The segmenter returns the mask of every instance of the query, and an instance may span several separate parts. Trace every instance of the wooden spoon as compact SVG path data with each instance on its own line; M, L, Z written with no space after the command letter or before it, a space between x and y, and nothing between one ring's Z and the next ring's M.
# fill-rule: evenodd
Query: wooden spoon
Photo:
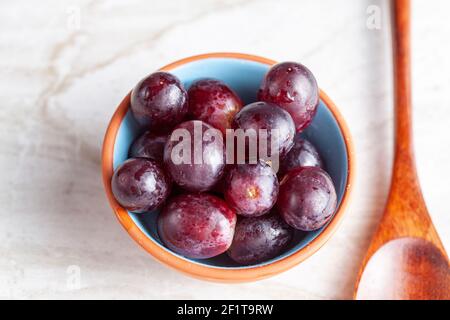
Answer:
M448 257L429 216L420 188L416 171L413 150L411 109L410 40L410 0L393 0L393 34L396 123L395 133L396 137L394 166L390 191L386 208L379 226L370 245L358 277L356 289L354 295L355 299L450 299L450 270Z

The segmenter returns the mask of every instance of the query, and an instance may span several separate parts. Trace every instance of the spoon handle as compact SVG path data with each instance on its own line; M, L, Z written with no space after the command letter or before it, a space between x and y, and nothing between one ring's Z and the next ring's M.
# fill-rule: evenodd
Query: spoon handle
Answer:
M377 241L372 249L375 250L384 243L395 238L404 237L417 237L426 239L432 242L445 252L427 210L420 186L416 171L413 148L412 125L411 70L410 39L410 0L393 0L393 32L394 78L395 130L395 154L391 186L386 209L379 227Z
M405 220L413 219L420 222L424 217L428 215L424 200L421 192L416 170L413 147L412 118L411 71L410 38L410 0L393 0L392 5L392 39L393 51L394 85L395 129L395 144L393 172L391 182L391 187L385 212L382 222L389 224L390 232L396 232L401 234L392 234L392 236L405 236L408 230L399 230L398 223L404 224ZM416 219L411 215L418 215L420 219Z
M413 151L412 128L412 109L411 86L411 72L410 37L410 0L394 0L393 5L393 36L394 66L394 88L395 96L394 100L396 111L396 124L395 133L396 137L395 154L396 158L395 165L399 165L405 163L405 159L409 166L408 170L415 170ZM397 156L401 156L401 161L397 161Z

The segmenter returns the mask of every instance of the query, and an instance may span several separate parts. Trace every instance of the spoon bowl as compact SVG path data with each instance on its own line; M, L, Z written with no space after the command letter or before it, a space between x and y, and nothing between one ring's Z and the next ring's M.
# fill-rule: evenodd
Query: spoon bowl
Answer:
M381 247L369 260L361 277L360 284L355 298L362 300L382 298L387 299L406 299L410 300L431 299L449 299L449 286L448 288L449 279L448 264L446 258L437 247L430 242L419 238L407 237L390 241Z

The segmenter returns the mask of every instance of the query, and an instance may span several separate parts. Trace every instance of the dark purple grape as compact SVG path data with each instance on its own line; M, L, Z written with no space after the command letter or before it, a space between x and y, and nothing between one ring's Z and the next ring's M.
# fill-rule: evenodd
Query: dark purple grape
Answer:
M184 119L188 111L187 97L187 93L183 86L177 77L169 73L163 72L156 72L140 81L132 91L131 96L131 111L138 122L154 132L167 132Z
M170 179L164 172L160 166L155 162L151 160L142 158L133 158L127 160L115 170L111 181L112 191L117 201L126 209L133 212L140 213L150 211L157 208L166 200L170 193L171 187Z
M189 105L189 112L194 118L205 122L222 131L223 135L226 133L226 129L231 128L231 123L235 114L242 108L242 102L235 92L230 89L226 84L221 81L213 79L204 79L194 82L188 91Z
M261 263L280 255L284 251L291 241L293 237L294 230L281 219L278 214L270 214L261 217L245 218L239 219L236 226L235 235L231 246L227 252L231 259L240 264L247 265Z
M222 199L208 194L183 194L170 199L158 218L158 232L161 239L166 246L175 252L189 258L200 259L204 259L216 256L223 253L230 247L234 234L236 222L236 215Z
M294 228L305 231L312 231L323 227L331 218L335 211L337 203L337 195L332 181L330 177L323 169L316 167L299 167L288 172L284 177L280 184L280 189L277 204L278 211L285 221Z
M294 139L294 145L287 155L282 160L280 165L280 169L279 173L280 177L290 170L299 167L311 166L323 168L323 162L319 154L313 144L307 140L302 138L298 133Z
M242 129L245 131L252 129L254 130L258 138L258 142L261 134L263 129L267 131L267 138L266 143L267 149L265 153L269 156L273 156L277 155L282 158L287 154L293 145L293 141L295 134L295 126L290 114L277 106L276 105L264 102L255 102L246 106L237 113L233 121L233 129ZM271 145L272 135L274 139L276 150L272 150ZM262 146L258 143L258 147L259 148ZM260 154L260 150L258 149L257 153ZM239 152L244 152L241 150L236 150Z
M212 188L210 191L214 193L218 194L222 197L224 194L226 190L226 184L227 186L226 180L228 173L234 166L235 165L230 164L226 164L228 165L225 165L222 177Z
M229 171L225 180L225 198L228 204L240 215L250 217L256 217L267 213L274 205L278 195L279 185L277 177L271 166L260 160L257 164L248 164L236 165Z
M147 131L136 139L133 143L130 148L130 157L139 157L148 158L153 160L161 164L163 160L164 147L167 140L167 134L157 134Z
M200 192L210 190L222 177L225 164L225 154L221 132L209 125L201 121L195 120L182 123L176 127L169 137L165 147L164 156L164 162L168 171L175 182L184 189L191 191Z
M296 131L302 131L310 124L316 112L319 101L319 89L315 78L311 71L301 64L293 62L284 62L275 65L271 68L264 78L258 93L259 100L274 103L290 113L295 123Z

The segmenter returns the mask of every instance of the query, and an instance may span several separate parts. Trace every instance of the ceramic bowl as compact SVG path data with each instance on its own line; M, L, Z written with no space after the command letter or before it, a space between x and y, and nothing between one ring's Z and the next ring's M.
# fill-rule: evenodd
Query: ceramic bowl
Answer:
M130 213L118 204L111 191L110 181L114 170L128 158L128 151L131 143L142 131L134 120L129 109L130 94L127 95L119 105L110 122L105 136L102 154L102 169L105 189L110 203L119 221L133 239L159 261L168 266L194 277L212 281L231 282L253 281L275 275L291 268L310 256L326 243L338 226L344 215L353 185L354 169L354 157L351 137L343 118L332 101L324 92L320 90L320 102L317 114L312 123L303 133L317 148L335 185L338 197L338 207L333 217L326 226L316 231L305 234L298 232L288 250L275 258L260 264L248 266L239 266L228 258L226 254L206 260L188 259L173 252L164 246L158 237L156 225L158 212L143 214ZM237 92L245 104L256 101L256 94L264 75L275 62L266 58L236 53L215 53L190 57L170 64L160 69L175 74L187 89L196 79L208 77L220 79Z

